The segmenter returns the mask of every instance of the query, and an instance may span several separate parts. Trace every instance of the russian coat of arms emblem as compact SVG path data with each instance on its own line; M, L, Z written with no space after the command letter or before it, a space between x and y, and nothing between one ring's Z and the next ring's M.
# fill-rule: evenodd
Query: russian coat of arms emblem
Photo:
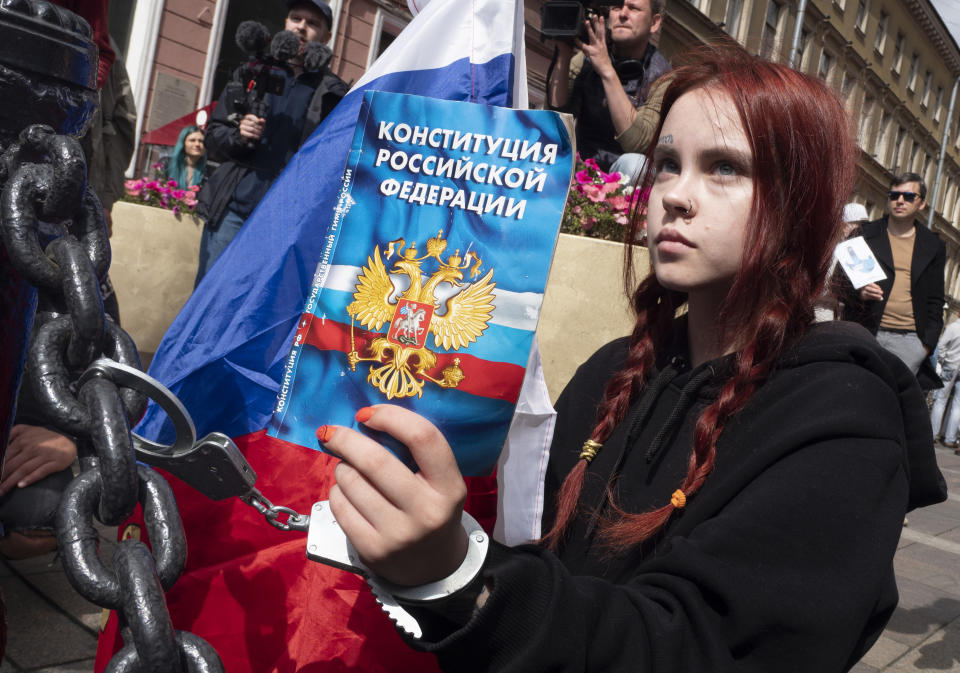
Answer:
M360 361L372 361L366 380L388 398L422 397L424 385L429 381L443 388L455 388L467 375L461 367L461 358L455 358L434 377L430 373L437 365L438 355L427 347L428 335L433 334L435 348L458 350L477 340L486 329L495 307L493 269L473 282L464 282L466 272L472 280L480 275L482 260L471 250L462 255L459 249L443 260L447 244L441 233L426 241L426 254L420 257L414 241L409 244L402 238L389 242L383 256L378 245L357 277L353 299L346 309L351 318L351 348L348 359L353 372ZM380 330L387 321L391 324L385 336L377 336L367 345L363 354L356 349L354 322L370 330ZM388 273L385 262L394 257L396 261ZM436 265L436 270L428 276L426 264Z

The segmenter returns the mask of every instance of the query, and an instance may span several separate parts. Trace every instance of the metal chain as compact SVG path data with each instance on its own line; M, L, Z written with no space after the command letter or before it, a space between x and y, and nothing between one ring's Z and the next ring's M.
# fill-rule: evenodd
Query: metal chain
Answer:
M142 394L118 384L98 369L80 379L94 359L107 357L140 370L139 356L131 337L105 315L99 285L109 268L110 250L100 201L86 183L86 165L79 142L73 137L58 135L49 126L30 125L0 157L0 233L13 266L39 290L38 309L24 376L53 425L76 437L82 472L64 492L56 520L57 539L67 577L75 589L92 603L118 611L125 647L112 658L106 670L111 672L176 673L180 671L218 673L224 668L214 649L200 637L173 629L164 595L183 572L187 542L170 485L152 470L136 463L129 425L141 417L146 400ZM114 550L111 564L104 564L98 553L98 536L92 517L107 525L119 525L140 503L152 548L137 540L123 540ZM276 508L275 520L287 508Z
M251 506L264 516L267 523L283 531L307 531L309 527L310 516L299 513L293 509L285 506L275 505L256 488L252 488L250 492L239 498L245 503ZM280 518L284 514L286 518Z

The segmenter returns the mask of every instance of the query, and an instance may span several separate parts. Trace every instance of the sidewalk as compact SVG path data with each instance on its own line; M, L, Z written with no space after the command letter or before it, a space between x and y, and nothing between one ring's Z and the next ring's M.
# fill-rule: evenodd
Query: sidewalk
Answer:
M854 673L937 671L960 671L960 457L938 444L937 457L951 492L947 502L909 514L909 527L904 528L895 562L900 592L900 605L880 640L854 669ZM7 650L0 667L0 673L88 673L92 671L101 612L74 592L53 553L39 558L16 562L0 561L0 580L9 619ZM112 528L101 531L101 551L108 559L115 535Z
M925 671L960 671L960 458L950 449L937 445L937 459L948 485L947 502L910 513L908 527L904 527L895 561L895 566L900 596L899 606L881 638L853 671L857 673Z

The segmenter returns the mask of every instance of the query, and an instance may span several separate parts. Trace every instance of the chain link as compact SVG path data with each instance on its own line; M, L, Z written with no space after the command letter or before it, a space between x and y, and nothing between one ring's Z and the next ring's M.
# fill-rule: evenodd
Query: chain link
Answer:
M183 670L200 673L221 673L224 668L214 649L197 635L174 631L163 594L180 577L186 558L186 542L171 486L151 469L136 463L129 425L141 416L146 397L115 382L100 370L80 379L95 358L108 357L140 370L139 355L131 338L105 315L99 286L109 267L110 249L99 199L85 184L85 161L78 141L40 124L27 127L0 157L0 233L13 267L39 289L38 310L24 375L48 417L61 430L77 437L82 471L64 491L56 521L58 545L69 582L87 600L118 612L125 645L111 660L106 671L172 673ZM130 516L140 502L152 548L134 539L118 543L109 566L100 559L94 517L107 525L117 525ZM268 506L275 526L282 512L295 522L296 511Z
M307 531L309 527L309 515L301 514L291 508L285 506L275 505L257 489L253 488L248 494L240 497L243 502L251 506L264 516L267 523L283 531ZM285 519L280 517L285 515Z

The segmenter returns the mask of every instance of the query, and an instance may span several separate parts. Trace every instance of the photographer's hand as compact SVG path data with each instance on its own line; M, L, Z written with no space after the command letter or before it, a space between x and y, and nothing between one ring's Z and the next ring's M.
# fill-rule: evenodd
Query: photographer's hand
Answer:
M238 127L240 135L244 140L251 140L257 142L262 138L265 125L265 119L252 114L246 114L241 120Z
M576 44L589 59L594 70L601 79L614 128L618 136L631 126L637 113L633 103L622 86L608 50L606 40L606 20L603 16L595 15L586 21L587 43L576 39Z

